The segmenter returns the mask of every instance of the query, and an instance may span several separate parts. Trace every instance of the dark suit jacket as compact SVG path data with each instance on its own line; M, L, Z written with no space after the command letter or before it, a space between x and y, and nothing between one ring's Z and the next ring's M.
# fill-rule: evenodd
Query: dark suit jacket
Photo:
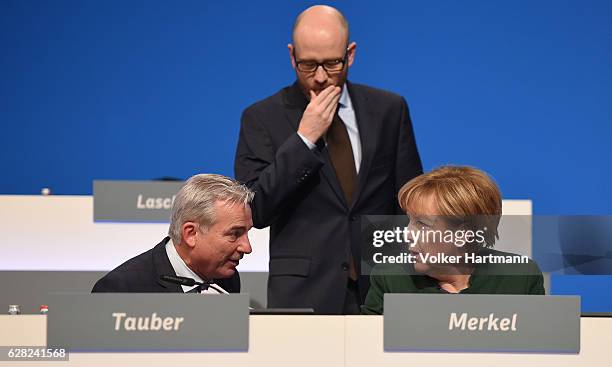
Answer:
M165 282L159 279L163 275L176 275L166 253L165 246L170 238L166 237L152 249L145 252L127 261L107 274L97 282L92 289L92 293L101 292L132 293L183 293L181 285ZM240 278L237 271L231 278L223 279L215 279L214 282L230 293L240 293Z
M235 163L235 177L256 191L252 205L254 226L258 228L270 227L270 254L268 292L268 307L309 307L322 314L342 313L348 274L348 261L352 253L356 264L360 264L360 216L366 214L399 214L396 194L402 185L423 171L416 145L406 102L401 96L365 86L346 83L354 107L362 146L362 160L353 203L347 203L338 182L326 148L320 144L318 148L311 151L297 134L298 125L308 102L296 83L249 107L243 113ZM363 300L368 288L368 277L361 277L359 289Z

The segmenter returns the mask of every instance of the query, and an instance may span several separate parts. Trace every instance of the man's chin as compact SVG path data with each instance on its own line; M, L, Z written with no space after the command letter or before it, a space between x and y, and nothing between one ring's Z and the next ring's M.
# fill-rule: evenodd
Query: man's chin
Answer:
M233 267L225 268L221 269L217 274L216 278L228 278L232 276L236 273L236 268L232 266Z

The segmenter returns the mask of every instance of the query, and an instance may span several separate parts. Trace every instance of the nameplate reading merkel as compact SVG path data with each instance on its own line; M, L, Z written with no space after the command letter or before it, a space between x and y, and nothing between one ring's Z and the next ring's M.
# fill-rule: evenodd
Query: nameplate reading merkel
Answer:
M567 353L580 353L580 298L572 296L505 295L410 294L384 294L384 349L389 352L408 351L490 352Z
M170 221L171 210L176 194L184 183L179 181L111 181L95 180L93 186L94 210L94 221L119 222L159 222L166 223Z
M47 330L48 345L68 347L72 351L209 351L248 352L249 329L249 298L247 294L214 295L192 294L49 294L49 308Z

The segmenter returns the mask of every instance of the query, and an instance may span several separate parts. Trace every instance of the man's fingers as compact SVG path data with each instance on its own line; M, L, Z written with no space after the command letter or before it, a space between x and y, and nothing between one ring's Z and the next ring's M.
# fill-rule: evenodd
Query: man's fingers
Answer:
M321 105L325 111L328 107L331 103L333 106L334 99L338 98L339 100L340 92L340 88L334 86L331 93L326 96L324 100L321 101Z
M335 86L329 86L322 91L314 98L311 97L311 103L315 104L316 105L320 105L325 99L328 95L334 91ZM310 91L313 93L315 92Z
M310 98L311 102L317 98L317 97L316 93L312 90L308 91L310 92Z
M338 108L338 103L340 98L340 94L339 94L333 98L331 102L326 108L324 113L324 117L327 121L331 121L332 120L337 108Z

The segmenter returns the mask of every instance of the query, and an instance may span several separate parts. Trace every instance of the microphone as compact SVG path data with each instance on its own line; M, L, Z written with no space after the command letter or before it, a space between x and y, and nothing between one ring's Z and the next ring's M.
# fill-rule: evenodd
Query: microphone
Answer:
M187 286L196 286L196 285L200 287L204 290L208 289L209 285L213 282L198 282L191 278L171 275L163 275L159 278L163 281L171 283L176 284Z

